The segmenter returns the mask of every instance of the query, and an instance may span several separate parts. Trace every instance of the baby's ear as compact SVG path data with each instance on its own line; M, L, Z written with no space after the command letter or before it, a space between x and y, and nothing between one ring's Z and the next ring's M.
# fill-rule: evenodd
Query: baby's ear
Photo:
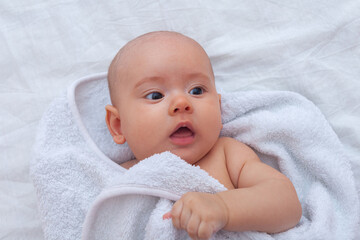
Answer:
M118 111L115 107L111 105L108 105L105 107L106 111L106 118L105 116L106 123L111 135L112 135L114 142L118 144L124 144L126 141L125 136L122 134L121 129L121 122L120 117Z

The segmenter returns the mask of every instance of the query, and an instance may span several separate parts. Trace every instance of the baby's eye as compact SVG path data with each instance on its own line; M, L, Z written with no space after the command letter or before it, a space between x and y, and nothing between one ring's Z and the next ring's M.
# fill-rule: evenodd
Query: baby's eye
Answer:
M191 89L189 93L192 95L199 95L203 94L203 89L200 87L196 87L192 89Z
M151 92L153 93L148 93L150 94L146 95L146 99L152 100L156 100L160 99L164 97L163 94L162 94L159 92Z

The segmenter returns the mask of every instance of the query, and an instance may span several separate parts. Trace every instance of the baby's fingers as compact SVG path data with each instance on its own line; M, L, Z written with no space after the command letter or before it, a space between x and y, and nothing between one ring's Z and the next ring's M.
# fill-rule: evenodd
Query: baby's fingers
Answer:
M172 218L171 212L168 212L163 215L163 220L169 219Z
M173 206L170 214L171 214L172 221L174 226L175 227L179 229L181 228L180 217L181 217L181 213L183 208L183 204L181 200L180 200L176 202L175 203Z
M214 229L211 226L211 225L204 223L206 222L201 222L199 226L198 233L198 237L201 239L209 239L212 235L214 233Z
M193 214L190 218L188 222L186 230L189 236L193 239L199 239L198 234L199 226L201 221L199 217L199 216Z
M181 212L180 221L180 228L186 230L188 225L188 223L190 219L192 214L190 209L185 207L183 207Z

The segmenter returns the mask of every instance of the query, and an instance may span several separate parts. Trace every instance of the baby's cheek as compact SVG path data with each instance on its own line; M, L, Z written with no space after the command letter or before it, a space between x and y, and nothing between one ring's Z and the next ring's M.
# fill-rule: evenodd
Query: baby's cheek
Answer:
M213 107L212 109L208 109L206 113L203 113L203 126L207 128L207 129L211 129L216 132L221 130L222 128L221 112Z

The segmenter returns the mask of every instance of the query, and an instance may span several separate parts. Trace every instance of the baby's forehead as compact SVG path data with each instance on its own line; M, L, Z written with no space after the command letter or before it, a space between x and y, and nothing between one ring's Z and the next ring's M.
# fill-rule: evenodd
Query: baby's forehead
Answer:
M207 54L200 44L191 38L176 32L152 32L140 36L130 41L124 46L119 51L113 60L109 69L109 86L111 83L111 87L116 88L116 91L120 91L125 84L131 83L132 79L120 77L124 73L130 71L134 71L133 67L139 59L143 58L149 54L153 54L157 52L175 51L180 52L185 48L195 54L201 54L203 58L210 66L210 71L212 72L211 62Z
M207 55L205 51L198 42L192 39L179 33L173 32L154 32L152 33L146 34L132 40L122 47L116 56L112 64L116 71L127 70L128 65L137 60L146 56L151 55L157 52L181 52L181 48L193 49L197 49L191 52L196 53L194 52L199 52L205 56L205 58L209 60Z

